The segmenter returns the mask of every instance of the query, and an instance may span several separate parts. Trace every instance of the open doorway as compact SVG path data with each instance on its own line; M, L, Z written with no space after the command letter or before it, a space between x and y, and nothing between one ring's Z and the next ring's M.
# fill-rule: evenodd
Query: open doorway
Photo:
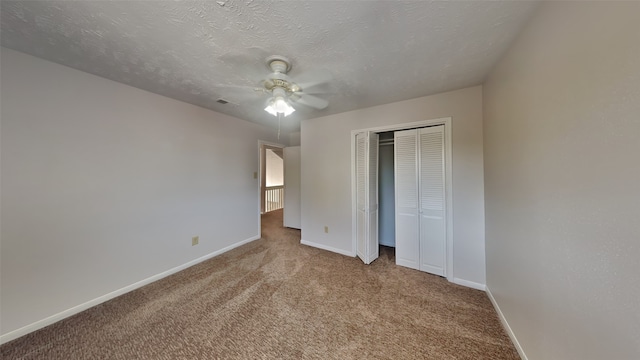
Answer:
M284 205L284 177L283 154L283 149L269 146L264 146L264 157L265 163L264 170L264 182L261 187L262 188L261 203L262 204L261 211L263 213L271 212L272 211L282 209Z
M378 171L379 225L379 244L386 247L395 248L395 196L394 163L394 133L391 131L379 133L379 163Z
M259 216L261 225L261 219L263 214L274 211L283 209L284 205L284 174L283 153L284 145L259 141L259 147L260 169L259 174L260 184L259 188L260 206Z
M395 263L395 196L394 161L394 131L388 131L379 133L378 168L378 191L379 213L379 236L378 240L380 247L379 251L380 255L390 259Z
M261 162L260 171L260 214L284 208L284 203L284 181L283 146L263 143L260 146L260 158Z

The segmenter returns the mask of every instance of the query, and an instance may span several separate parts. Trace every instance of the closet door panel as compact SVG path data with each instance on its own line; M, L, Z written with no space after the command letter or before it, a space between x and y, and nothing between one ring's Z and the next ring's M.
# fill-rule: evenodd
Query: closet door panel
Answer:
M356 134L356 189L357 215L356 219L357 243L357 255L366 265L377 259L379 254L378 239L378 196L377 192L378 162L378 134L369 132L363 133Z
M420 246L420 270L443 276L444 275L446 234L445 225L445 177L444 138L444 125L419 129L419 163L420 171L419 181Z
M445 244L442 240L445 236L445 223L443 217L434 217L422 215L420 222L420 235L421 239L420 250L420 264L419 269L439 276L444 276L444 262Z
M394 138L394 166L395 170L396 240L396 264L410 268L419 269L419 243L418 238L419 234L418 201L418 168L417 157L418 153L417 130L395 131Z

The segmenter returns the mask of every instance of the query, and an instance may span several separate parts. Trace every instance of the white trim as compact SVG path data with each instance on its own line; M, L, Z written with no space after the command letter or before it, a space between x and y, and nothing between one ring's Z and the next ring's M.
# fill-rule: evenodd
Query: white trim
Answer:
M459 285L479 290L484 291L486 290L486 285L479 283L474 282L458 278L454 278L452 282Z
M350 257L355 257L356 253L353 251L351 252L336 248L332 247L322 244L311 242L305 240L301 240L301 244L320 249L336 253Z
M390 242L392 241L386 242L384 239L383 241L379 241L379 245L390 247L396 248L395 247L395 242Z
M0 345L57 322L71 316L124 294L183 270L216 256L240 246L260 238L258 235L233 244L221 249L186 263L142 280L91 300L58 313L0 336Z
M527 356L519 343L514 333L508 323L505 317L492 294L488 286L485 286L487 294L506 332L510 338L516 349L518 353L523 360L528 360Z
M283 144L277 143L260 140L258 140L258 142L259 146L264 145L281 148L287 147Z
M444 119L445 133L445 184L446 218L446 248L446 276L449 282L453 282L455 278L454 275L454 248L453 244L454 240L454 228L453 224L454 220L453 211L453 182L452 169L453 165L452 154L452 117Z
M352 130L350 135L354 136L358 133L367 131L379 133L382 132L403 130L428 126L433 126L441 124L445 124L446 121L451 121L452 117L447 117L443 118L440 118L413 122L381 126L369 128Z
M356 255L357 237L356 221L357 217L357 201L355 191L356 187L355 168L355 137L357 133L366 132L376 132L397 131L428 126L445 125L445 149L446 157L445 161L446 203L447 212L446 231L446 261L445 268L447 280L455 283L453 260L454 259L453 252L453 194L452 169L452 117L441 118L400 124L389 125L363 129L351 130L351 184L352 206L352 253Z

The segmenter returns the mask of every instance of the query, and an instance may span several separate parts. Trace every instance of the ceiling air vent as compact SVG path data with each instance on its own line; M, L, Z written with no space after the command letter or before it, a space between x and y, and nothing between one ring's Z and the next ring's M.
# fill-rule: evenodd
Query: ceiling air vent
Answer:
M223 104L227 104L228 102L228 101L222 98L219 99L215 101L218 103Z

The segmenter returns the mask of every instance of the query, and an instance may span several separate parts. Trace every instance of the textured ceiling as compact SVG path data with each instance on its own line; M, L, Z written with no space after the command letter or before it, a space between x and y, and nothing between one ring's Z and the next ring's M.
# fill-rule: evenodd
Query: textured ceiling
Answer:
M516 1L243 1L235 0L203 1L3 1L1 5L1 41L3 46L123 83L247 120L273 126L277 120L263 110L265 98L250 89L233 86L258 86L268 71L263 58L276 54L290 57L293 67L289 74L299 83L314 79L313 72L327 71L332 77L330 84L313 89L330 102L326 109L319 110L298 106L296 112L282 121L285 129L296 130L301 120L433 94L479 84L511 43L536 6L536 2ZM225 106L216 102L220 97L231 102Z

